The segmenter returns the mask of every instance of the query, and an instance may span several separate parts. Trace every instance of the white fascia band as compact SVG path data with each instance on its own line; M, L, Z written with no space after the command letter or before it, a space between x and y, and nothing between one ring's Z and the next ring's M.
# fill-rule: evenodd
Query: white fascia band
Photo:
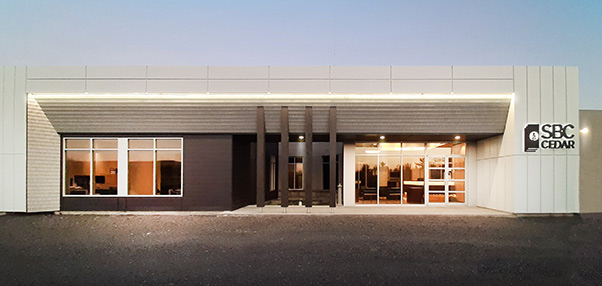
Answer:
M135 93L111 94L69 94L37 93L31 94L34 98L45 99L90 99L94 100L105 99L120 100L183 100L217 102L231 101L235 102L280 101L342 102L359 102L363 101L370 102L377 101L382 102L436 100L449 100L510 99L514 98L514 93L470 94L362 94L256 94L164 94L139 94Z

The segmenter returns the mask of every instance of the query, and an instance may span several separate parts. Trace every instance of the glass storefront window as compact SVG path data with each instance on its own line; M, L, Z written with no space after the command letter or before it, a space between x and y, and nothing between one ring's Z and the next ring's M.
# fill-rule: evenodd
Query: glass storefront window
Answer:
M461 192L465 191L465 181L454 181L449 183L449 190L450 192L454 192L461 191Z
M453 155L466 155L466 144L464 143L455 143L450 147L452 156Z
M380 156L378 182L379 180L379 203L386 204L400 204L402 196L401 189L401 156Z
M446 143L427 143L426 146L426 150L425 150L427 155L447 155L451 154L451 152Z
M158 195L168 195L182 196L182 138L64 138L64 195L112 195L116 196L139 195L151 196ZM119 176L119 166L123 166L121 171L125 173L125 176ZM120 182L118 178L128 178Z
M356 156L356 202L362 204L377 204L377 168L378 161L377 156Z
M401 149L402 151L401 143L380 143L379 146L380 153L381 155L385 155L389 154L392 155L396 155L400 154Z
M429 202L432 203L445 203L445 193L443 192L430 192L429 195Z
M276 156L271 154L270 159L270 191L275 191L277 188L277 165Z
M89 195L90 185L91 180L90 173L90 151L83 151L69 150L65 152L65 194L72 195ZM89 146L89 139L88 144Z
M425 179L425 157L409 156L403 156L403 204L424 204Z
M368 142L355 144L355 157L356 161L355 176L356 203L361 204L402 204L451 203L450 194L454 194L453 202L464 201L463 193L458 192L464 192L466 143L457 142L401 143ZM424 196L428 190L428 198Z
M356 143L355 153L359 155L376 154L380 153L379 147L378 143Z
M429 155L465 155L466 151L466 143L453 143L427 143L426 154Z
M403 156L403 173L404 181L413 182L424 182L425 161L424 157L407 157Z
M157 149L178 149L182 148L181 143L182 145L182 141L179 139L157 139L156 141L156 145Z
M402 146L402 154L405 155L424 155L425 153L425 144L423 143L403 143Z
M432 180L444 180L445 178L445 169L429 169L429 179Z
M463 157L452 157L450 158L451 162L451 167L454 168L465 168L465 158Z
M93 147L99 149L117 149L118 147L118 143L117 139L94 139L93 142Z
M288 182L289 186L289 189L295 190L299 190L303 189L303 157L289 157L288 174L289 178Z
M74 149L81 149L81 148L85 149L89 149L90 147L90 140L88 139L66 139L65 142L65 148Z
M154 144L153 139L129 139L129 148L132 149L150 149L154 148Z
M153 195L153 151L128 151L128 195Z
M93 194L98 195L117 195L117 169L118 165L117 162L118 158L117 151L94 150L93 153Z
M429 168L445 168L446 162L446 157L430 157L429 160Z
M162 151L156 151L156 177L157 195L177 195L181 194L181 151Z
M449 172L451 172L451 178L449 179L456 180L464 180L465 178L465 170L463 169L453 169Z
M450 193L449 196L449 202L452 203L465 203L465 193Z

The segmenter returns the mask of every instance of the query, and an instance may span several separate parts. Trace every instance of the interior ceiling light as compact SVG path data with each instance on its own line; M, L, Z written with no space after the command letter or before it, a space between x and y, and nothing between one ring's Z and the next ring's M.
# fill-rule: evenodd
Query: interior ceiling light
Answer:
M458 135L454 137L456 141L457 140L460 140L461 138L462 137Z
M586 127L585 127L581 129L580 132L585 134L589 132L589 129Z
M385 136L380 136L381 141L382 140L385 139Z
M302 140L304 139L304 136L302 135L298 137L301 141Z

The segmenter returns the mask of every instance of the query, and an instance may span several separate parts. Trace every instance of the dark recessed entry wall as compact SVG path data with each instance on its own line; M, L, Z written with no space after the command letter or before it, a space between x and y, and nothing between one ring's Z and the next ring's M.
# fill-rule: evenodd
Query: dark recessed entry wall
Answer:
M233 137L232 162L232 209L236 209L248 205L256 204L256 136L242 135L236 135ZM265 164L269 167L269 162Z
M237 141L233 147L233 135L185 135L183 144L184 166L183 179L184 177L183 197L61 197L61 210L68 211L102 210L111 211L160 210L228 210L248 204L254 203L255 190L254 181L254 169L247 169L255 163L251 155L249 139ZM233 165L235 161L245 172L237 172L237 176L233 178ZM233 185L235 181L237 185L236 192L233 195ZM159 134L145 137L161 137ZM233 154L237 155L237 159L233 161ZM234 180L241 177L242 181ZM136 137L124 135L122 137ZM236 205L232 205L234 200Z

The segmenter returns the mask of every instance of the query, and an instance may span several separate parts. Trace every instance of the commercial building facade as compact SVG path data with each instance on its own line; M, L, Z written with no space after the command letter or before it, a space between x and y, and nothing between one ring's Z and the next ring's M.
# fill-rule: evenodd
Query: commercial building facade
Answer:
M0 189L0 212L39 212L63 210L229 210L248 205L358 206L363 205L436 206L478 206L515 213L580 213L580 134L577 69L570 67L493 66L353 67L327 66L301 67L231 67L209 66L185 67L135 66L120 67L76 66L72 67L3 67L0 78L2 83L2 163Z

